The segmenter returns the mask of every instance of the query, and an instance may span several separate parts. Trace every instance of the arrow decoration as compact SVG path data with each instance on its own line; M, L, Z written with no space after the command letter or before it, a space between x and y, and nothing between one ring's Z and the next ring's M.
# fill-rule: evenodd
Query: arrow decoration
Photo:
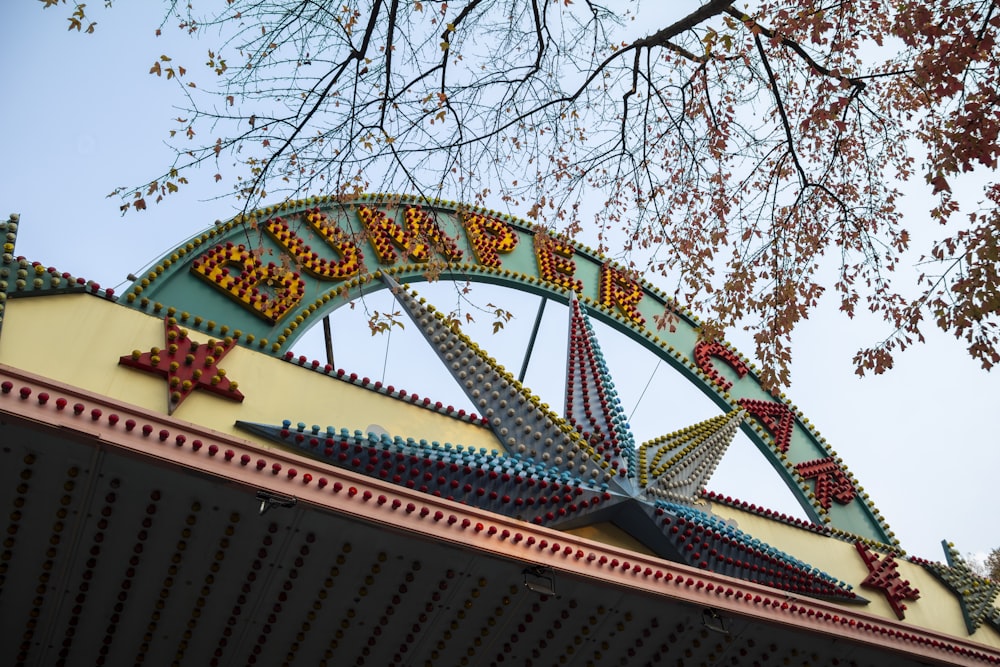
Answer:
M639 481L648 495L691 505L695 503L731 442L744 419L746 412L739 410L727 413L642 444L639 450L640 472Z
M560 469L517 454L501 454L482 448L406 439L343 429L295 426L288 419L280 426L237 421L240 428L338 467L537 525L565 529L607 522L615 523L666 559L773 587L782 591L845 602L868 602L851 591L848 585L760 541L697 508L647 497L644 493L633 496L610 490L603 483L582 480Z
M565 417L575 430L594 450L621 482L635 477L636 467L634 439L596 338L593 328L574 292L569 304L570 315L568 351L567 359Z

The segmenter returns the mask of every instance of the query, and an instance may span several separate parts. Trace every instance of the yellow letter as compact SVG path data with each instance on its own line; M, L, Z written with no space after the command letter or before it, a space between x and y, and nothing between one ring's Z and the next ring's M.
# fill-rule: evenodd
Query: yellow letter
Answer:
M543 231L538 231L533 238L540 276L547 281L561 287L582 293L583 285L581 281L573 277L576 267L575 262L572 261L573 249L571 245L560 240L551 237Z
M245 246L229 244L217 246L204 254L192 263L191 270L211 285L222 291L248 310L272 323L276 323L301 301L305 286L304 282L297 273L277 266L273 262L264 267L259 259L246 250ZM230 267L235 267L240 271L236 276L230 275Z
M498 253L509 253L517 246L518 237L508 224L498 219L477 213L462 213L461 218L465 228L474 252L480 264L494 268L502 266Z
M363 205L359 210L359 216L368 234L369 240L381 264L394 264L397 258L397 254L393 246L405 252L409 259L416 262L429 261L432 250L436 250L448 261L458 261L463 254L452 239L444 234L430 215L418 206L409 206L404 213L404 221L409 229L404 229L386 216L384 212Z
M361 256L357 247L342 230L328 223L326 217L316 209L305 213L305 220L326 242L329 247L341 256L341 260L337 262L326 260L313 251L280 217L270 219L264 223L264 228L273 239L286 250L299 267L311 275L324 280L341 280L358 275L361 265Z
M644 324L645 320L636 307L644 295L641 285L606 262L602 267L600 275L599 296L600 303L607 308L612 309L616 307L629 319L634 323L640 326Z

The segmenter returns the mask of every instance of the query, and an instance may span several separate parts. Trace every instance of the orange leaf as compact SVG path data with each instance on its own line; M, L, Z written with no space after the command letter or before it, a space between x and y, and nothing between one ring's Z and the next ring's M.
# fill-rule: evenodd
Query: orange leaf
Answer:
M932 194L936 194L939 192L951 192L950 186L946 178L942 175L938 175L931 179L930 183L933 187Z

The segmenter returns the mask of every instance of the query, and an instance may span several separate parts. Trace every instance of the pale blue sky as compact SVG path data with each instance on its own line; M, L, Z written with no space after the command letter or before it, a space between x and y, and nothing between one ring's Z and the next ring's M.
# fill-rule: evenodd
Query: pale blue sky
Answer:
M117 202L104 196L116 186L148 178L172 156L163 141L173 116L173 86L146 74L159 54L188 48L197 61L206 49L167 32L167 37L153 38L156 16L147 9L157 3L118 2L111 13L94 6L99 34L89 36L66 32L68 8L43 11L38 0L14 0L0 8L0 80L3 97L0 116L7 135L0 175L0 213L19 212L22 218L17 253L114 288L185 237L233 214L231 202L210 200L225 191L193 186L190 192L138 215L119 216ZM931 331L928 343L899 356L896 369L883 377L856 378L850 361L856 349L885 335L884 328L861 321L849 322L833 312L822 312L799 329L791 397L844 459L910 554L941 561L940 539L951 539L961 553L985 552L1000 544L996 515L1000 441L995 426L1000 400L1000 375L982 372L955 340ZM640 441L717 414L713 405L687 391L665 366L660 366L642 395L656 362L607 338L603 345L627 411L639 404L632 421ZM445 402L464 403L442 372L429 379L408 360L418 342L397 331L391 339L369 337L362 318L345 310L336 316L337 365L379 378L384 368L386 381ZM801 515L766 464L747 441L738 441L708 488ZM509 368L518 369L537 301L507 296L518 317L506 335L491 337L486 316L472 336ZM562 362L538 351L526 383L557 406ZM564 309L549 308L542 338L564 344ZM417 288L446 310L455 295L445 286ZM924 215L915 202L911 227L918 230ZM305 355L319 357L321 347L304 345ZM733 340L747 353L751 347L735 336ZM368 308L386 308L389 304L371 303Z

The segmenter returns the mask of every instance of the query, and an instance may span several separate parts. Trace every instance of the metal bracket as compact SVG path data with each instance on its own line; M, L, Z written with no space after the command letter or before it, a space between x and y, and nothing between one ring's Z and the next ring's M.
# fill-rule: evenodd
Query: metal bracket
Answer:
M256 497L260 502L258 513L263 516L269 510L275 507L292 508L297 504L297 499L293 497L282 496L266 491L257 491Z

